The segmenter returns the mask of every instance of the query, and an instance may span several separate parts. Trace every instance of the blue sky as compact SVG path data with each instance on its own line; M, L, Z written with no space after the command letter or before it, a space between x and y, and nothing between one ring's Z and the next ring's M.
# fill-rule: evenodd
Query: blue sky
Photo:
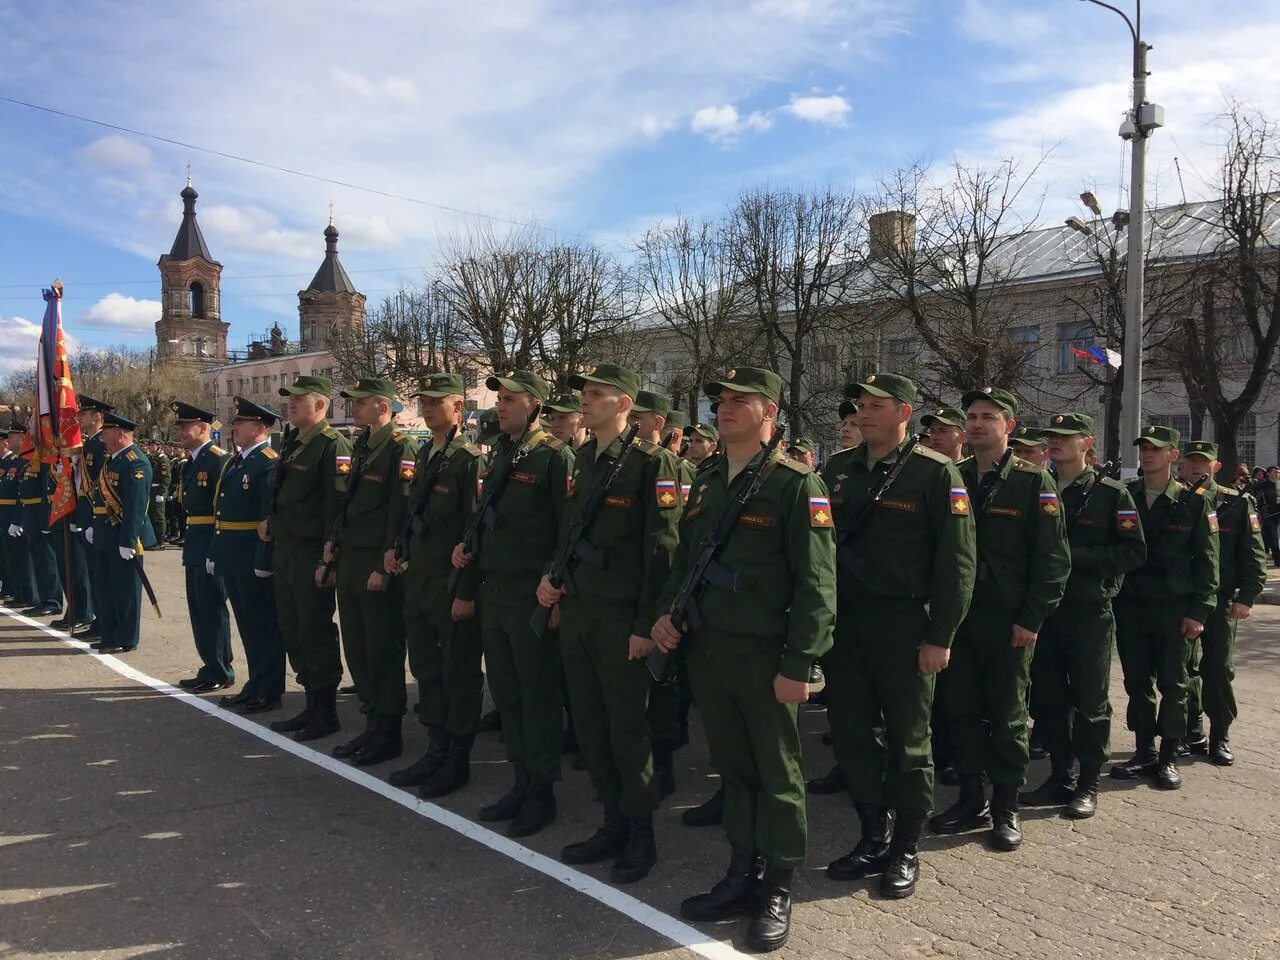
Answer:
M1120 203L1125 161L1116 131L1128 96L1129 52L1123 24L1114 15L1078 0L577 0L493 0L485 5L384 0L376 5L310 2L188 4L51 0L40 4L0 3L0 94L211 148L445 205L587 235L621 251L650 224L679 212L714 214L746 186L827 181L867 188L886 170L914 159L986 162L1052 152L1039 177L1047 223L1077 212L1074 196L1089 186L1107 206ZM450 240L478 223L472 217L308 180L0 103L0 372L33 357L41 287L60 275L66 284L65 323L77 344L150 346L159 309L156 258L169 249L179 222L186 163L191 162L204 234L213 256L224 264L223 311L233 348L277 321L296 336L296 296L321 261L328 204L333 200L344 265L371 300L422 277ZM1149 97L1165 106L1169 125L1151 141L1155 199L1178 200L1172 158L1180 158L1188 194L1203 195L1214 161L1212 120L1228 93L1249 97L1280 119L1280 4L1255 0L1148 0L1144 32L1153 45Z

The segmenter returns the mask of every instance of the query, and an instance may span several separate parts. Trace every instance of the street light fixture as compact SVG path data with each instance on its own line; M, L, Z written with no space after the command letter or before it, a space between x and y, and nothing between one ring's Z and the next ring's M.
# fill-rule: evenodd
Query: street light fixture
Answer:
M1071 216L1064 222L1069 228L1086 236L1093 236L1093 230L1086 224L1076 216Z

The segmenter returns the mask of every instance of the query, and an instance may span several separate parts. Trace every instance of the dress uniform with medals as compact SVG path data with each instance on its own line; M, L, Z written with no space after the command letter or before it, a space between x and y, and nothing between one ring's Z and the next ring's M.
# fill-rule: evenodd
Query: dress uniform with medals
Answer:
M8 439L11 447L0 462L0 533L8 534L3 537L6 565L5 594L16 607L23 608L36 604L35 582L29 546L21 534L22 519L19 492L20 481L27 461L19 455L26 430L26 425L14 419L8 431Z
M239 693L221 698L220 704L251 714L279 708L285 684L285 653L279 630L270 569L264 569L264 545L258 535L258 527L271 511L272 475L278 456L265 438L249 449L242 449L226 460L214 489L214 534L207 553L206 571L223 579L244 647L248 666L248 679ZM258 421L269 428L275 424L277 414L237 395L234 400L234 420Z
M101 505L95 506L98 495L97 487L101 471L109 455L103 437L103 432L100 428L98 432L82 437L81 468L78 475L79 483L74 520L85 561L90 597L99 603L104 602L105 593L104 572L100 559L90 540L97 511L104 509ZM77 394L79 411L95 411L103 415L116 409L113 405L85 394ZM100 639L96 613L89 633L89 639Z
M201 666L194 677L181 681L179 685L199 694L230 686L235 681L226 588L221 575L208 573L207 562L215 535L215 491L229 454L210 440L183 458L176 501L186 514L189 527L182 551L187 603L195 647ZM171 404L178 425L196 422L215 424L215 415L182 401Z

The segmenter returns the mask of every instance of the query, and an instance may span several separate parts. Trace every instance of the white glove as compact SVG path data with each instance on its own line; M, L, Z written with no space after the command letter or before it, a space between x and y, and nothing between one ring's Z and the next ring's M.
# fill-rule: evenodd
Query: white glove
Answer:
M163 496L155 496L155 503L159 504L163 504L166 502L166 498Z
M69 524L70 531L74 533L82 532L82 528L74 524Z
M84 532L85 538L88 543L92 545L93 541L94 531L92 527L88 527L90 528L85 528Z
M266 570L262 570L255 568L254 573L257 578L269 578L273 576L273 572Z
M23 532L22 527L16 524L10 524L8 530L10 537L20 537Z
M210 559L206 559L205 564L205 569L207 574L211 576L215 576L215 566L214 562Z
M121 546L119 550L120 557L125 560L130 560L134 558L135 554L135 550L129 547Z

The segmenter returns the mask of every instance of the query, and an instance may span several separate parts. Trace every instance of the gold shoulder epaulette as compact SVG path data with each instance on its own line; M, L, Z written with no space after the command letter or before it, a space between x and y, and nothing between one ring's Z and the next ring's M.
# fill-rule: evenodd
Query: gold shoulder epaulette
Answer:
M276 450L268 446L262 446L260 449L264 457L268 459L277 459L279 455Z
M216 456L222 456L226 455L226 451L215 444L211 444L209 447L209 452Z
M139 459L138 455L136 450L129 450L126 454L126 459L130 461L135 461Z
M951 463L950 458L922 444L917 444L914 448L913 452L939 463Z

